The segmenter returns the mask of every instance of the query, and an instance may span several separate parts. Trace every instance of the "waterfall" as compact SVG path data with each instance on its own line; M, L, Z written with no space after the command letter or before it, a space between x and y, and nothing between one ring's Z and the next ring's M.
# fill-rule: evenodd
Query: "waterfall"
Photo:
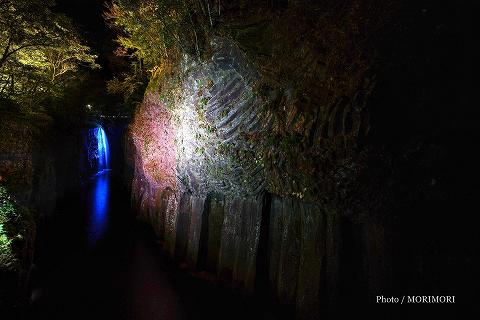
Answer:
M100 173L110 168L110 153L108 141L106 134L104 130L101 126L96 126L98 127L93 128L88 131L87 142L87 146L89 165L91 169L98 173Z
M98 171L100 172L104 170L109 169L109 147L107 138L104 130L102 127L98 127L96 128L95 129L95 135L97 142L98 167Z

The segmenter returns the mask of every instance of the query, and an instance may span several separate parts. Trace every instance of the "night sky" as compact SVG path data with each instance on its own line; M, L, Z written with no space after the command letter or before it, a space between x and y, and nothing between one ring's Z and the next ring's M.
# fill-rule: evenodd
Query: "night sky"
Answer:
M64 13L71 18L79 27L84 39L91 48L93 52L99 56L98 61L102 68L98 75L105 78L105 80L109 79L121 69L124 67L124 62L113 54L116 45L114 41L114 34L110 27L106 25L105 21L102 15L105 8L105 0L57 0L56 10Z
M94 54L98 55L97 63L102 67L98 70L86 70L89 75L86 83L84 83L84 92L87 97L88 103L95 105L101 108L103 113L115 113L121 103L123 97L108 95L106 88L107 81L120 74L128 69L129 62L115 55L114 51L116 47L114 31L104 22L103 13L106 9L105 0L57 0L55 10L63 13L70 17L80 30L82 39L84 40L86 45L90 46Z

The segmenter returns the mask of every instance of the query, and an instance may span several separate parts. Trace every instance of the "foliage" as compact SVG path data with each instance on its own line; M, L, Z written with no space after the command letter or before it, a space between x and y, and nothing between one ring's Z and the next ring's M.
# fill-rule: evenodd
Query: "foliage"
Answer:
M198 58L205 49L206 36L213 24L213 2L201 0L114 0L107 8L104 16L107 21L116 31L118 46L115 53L130 60L131 64L130 72L110 81L108 88L109 92L114 93L123 92L127 99L145 85L150 75L155 74L158 68L175 63L181 54L189 54Z
M76 80L77 72L81 66L92 68L100 67L95 63L96 56L90 52L90 48L82 43L77 30L66 16L52 11L53 1L27 0L2 0L0 5L0 96L4 99L10 99L25 107L32 109L46 99L61 96L64 90Z
M11 270L16 268L18 264L18 258L15 253L14 245L16 241L23 239L23 235L25 232L29 218L25 210L20 207L11 197L4 186L0 185L0 269L4 269Z
M8 197L4 188L0 186L0 268L5 269L10 268L15 260L12 253L11 244L12 240L8 238L6 232L4 229L4 224L9 220L9 216L14 215L14 210L13 206Z
M125 104L134 104L138 103L142 99L148 77L146 77L144 73L130 72L124 72L119 77L115 77L107 82L107 91L111 94L122 96Z
M117 54L136 58L144 69L150 70L155 68L165 60L173 57L181 51L186 52L193 48L199 54L201 37L208 27L207 21L212 19L203 14L205 7L211 8L208 1L155 0L114 0L105 13L105 18L118 32L117 41L119 45L116 52Z

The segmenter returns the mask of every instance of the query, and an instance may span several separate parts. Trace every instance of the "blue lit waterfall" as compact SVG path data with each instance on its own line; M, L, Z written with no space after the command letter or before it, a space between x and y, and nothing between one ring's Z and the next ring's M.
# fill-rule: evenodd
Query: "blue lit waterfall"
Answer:
M105 132L103 128L102 127L98 127L94 129L96 130L95 135L97 140L98 150L98 170L101 171L108 169L109 169L109 147Z
M90 210L91 214L88 229L88 236L89 242L93 244L102 238L108 223L108 218L107 216L109 204L109 176L108 172L110 167L110 153L108 139L104 127L97 125L88 130L87 140L88 156L90 171L94 175L91 180L93 187L90 191Z
M101 126L97 126L97 127L90 129L88 133L88 157L91 168L98 173L101 173L109 169L110 153L108 140L105 131Z

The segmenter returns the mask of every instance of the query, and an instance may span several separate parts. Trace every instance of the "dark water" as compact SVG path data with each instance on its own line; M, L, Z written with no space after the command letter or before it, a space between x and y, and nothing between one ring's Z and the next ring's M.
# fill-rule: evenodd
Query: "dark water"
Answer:
M58 206L55 216L39 236L43 239L37 253L36 273L33 282L32 295L34 302L27 315L27 319L213 319L277 319L272 313L267 311L258 300L232 294L228 288L210 283L178 271L170 260L163 255L150 229L135 220L130 211L130 198L128 192L120 187L110 171L97 176L85 187L67 196Z

